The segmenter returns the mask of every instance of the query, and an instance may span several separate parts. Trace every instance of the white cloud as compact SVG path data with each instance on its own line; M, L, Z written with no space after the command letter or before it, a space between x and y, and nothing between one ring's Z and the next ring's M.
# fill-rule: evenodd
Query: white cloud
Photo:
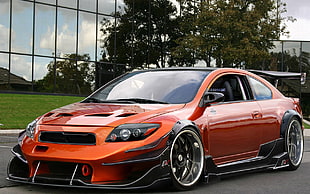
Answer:
M43 78L48 72L47 67L48 63L44 62L43 63L41 62L35 62L34 66L35 72L34 70L35 74L34 79L37 80L39 80Z
M297 0L299 1L293 0L285 0L286 5L287 13L283 14L284 17L289 16L291 16L296 19L296 21L292 23L293 22L286 22L287 28L288 26L287 30L290 32L289 37L281 37L281 39L286 40L300 40L309 41L310 39L310 27L309 29L310 23L310 16L309 12L310 8L310 1L308 0Z
M59 51L63 53L71 53L75 51L75 44L76 38L75 29L69 29L69 27L66 23L65 25L63 25L59 33L58 32L57 41L57 46Z
M75 51L75 44L76 36L74 30L69 29L68 25L65 24L60 28L57 36L57 43L58 51L60 51L62 53L71 53ZM55 38L55 34L54 29L51 29L51 27L48 27L48 29L46 33L41 36L40 43L40 47L46 49L50 49L51 51L55 51L54 50L55 41L54 43Z
M286 3L287 13L284 15L292 16L298 18L306 18L310 19L309 11L310 7L310 5L309 0L297 0L299 1L293 0L286 0L282 2L284 2Z
M93 51L94 53L94 47L96 40L96 32L95 23L94 23L87 21L82 21L81 26L80 24L79 43L79 51L81 52L86 51L87 52ZM75 46L76 36L75 29L69 29L69 25L64 24L59 31L57 41L58 52L59 51L63 54L70 53L74 53L75 51ZM55 40L55 35L54 31L55 30L50 27L48 27L48 29L46 33L41 36L40 43L40 47L44 49L49 49L52 51L54 50L54 46L55 44L53 40Z
M2 14L9 13L9 1L7 0L0 0L0 6L1 4L0 9L0 13Z
M54 42L55 38L54 27L52 30L50 26L46 27L48 28L46 33L41 36L40 44L40 48L46 49L50 49L52 51L54 50L55 40Z
M281 37L282 40L295 40L310 41L310 27L309 29L310 23L310 19L298 18L297 21L296 21L292 23L287 23L287 29L289 32L289 37Z
M31 81L31 60L26 60L27 58L30 59L30 57L28 57L17 55L12 55L11 61L12 60L11 72L16 75L21 76L25 79L29 81Z
M80 47L79 51L86 51L86 52L92 49L93 52L95 48L96 38L96 25L97 24L86 21L83 21L80 26L81 30L79 31L81 31L79 39L79 47Z
M8 41L9 29L4 26L0 24L0 38L1 36L0 41L0 50L8 50Z

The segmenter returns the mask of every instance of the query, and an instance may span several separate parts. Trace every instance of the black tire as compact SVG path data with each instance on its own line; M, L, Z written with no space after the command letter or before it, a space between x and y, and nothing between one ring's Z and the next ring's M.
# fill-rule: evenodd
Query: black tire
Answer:
M290 121L287 127L285 134L285 150L288 154L288 158L289 166L285 169L290 170L296 170L300 165L302 160L304 148L304 141L303 132L300 121L297 118L293 117Z
M192 188L197 184L200 179L203 170L204 162L204 154L203 147L200 136L193 130L189 129L182 129L176 136L171 146L170 155L171 179L176 189L181 190L188 190Z

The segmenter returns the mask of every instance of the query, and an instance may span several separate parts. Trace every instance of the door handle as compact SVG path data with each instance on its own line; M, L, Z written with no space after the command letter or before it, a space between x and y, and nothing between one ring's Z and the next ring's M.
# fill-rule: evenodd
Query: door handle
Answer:
M258 119L262 118L262 113L258 112L259 111L254 111L252 114L252 118L254 119Z

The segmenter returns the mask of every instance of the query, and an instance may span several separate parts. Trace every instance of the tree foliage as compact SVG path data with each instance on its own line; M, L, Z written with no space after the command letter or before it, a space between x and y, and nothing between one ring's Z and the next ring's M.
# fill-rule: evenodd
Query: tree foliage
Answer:
M41 92L55 92L59 93L84 94L90 94L91 90L91 84L94 79L93 70L88 62L90 59L89 55L83 55L67 54L63 57L66 59L57 61L55 67L55 63L56 62L52 61L47 65L48 71L47 75L41 80L38 80L36 84L37 90Z
M210 57L214 58L217 62L217 66L222 67L228 67L237 66L243 63L249 65L257 60L269 57L268 50L274 46L272 40L278 39L280 34L285 32L285 26L281 26L281 22L285 19L278 16L284 11L285 4L278 4L273 0L263 0L259 1L253 0L208 0L200 3L196 1L196 6L192 5L192 1L180 1L185 8L183 20L181 27L186 34L182 37L178 39L179 46L172 53L178 57L183 54L181 51L190 51L195 58L204 60L208 62Z
M103 20L101 29L104 38L102 46L103 50L102 56L104 62L120 63L129 65L132 69L140 67L145 67L149 64L156 64L157 67L164 67L166 63L170 66L191 66L199 60L205 61L209 67L211 64L211 59L216 60L216 67L232 67L246 64L247 68L251 68L255 62L271 57L267 51L274 46L272 41L278 39L280 35L286 33L285 24L283 23L286 18L281 17L281 13L286 11L285 4L274 0L178 0L174 1L166 0L124 0L125 6L124 12L113 13L118 19L116 20L107 18Z
M105 18L101 23L102 24L101 31L104 37L102 46L103 48L103 61L115 62L125 64L130 64L131 69L145 66L148 64L156 64L157 67L163 67L166 60L165 56L169 53L171 48L175 46L174 40L177 33L178 27L176 20L176 8L170 1L164 0L154 0L150 1L144 0L124 0L125 6L124 13L114 13L118 18L115 25L114 19ZM116 31L116 37L114 33L112 33Z
M181 27L186 34L182 37L178 39L179 46L175 50L173 54L179 57L181 51L190 51L196 58L209 61L208 56L217 60L217 66L222 67L230 67L244 63L249 65L258 60L261 60L269 56L268 49L273 47L272 40L278 39L280 34L285 32L285 26L280 26L284 18L279 17L279 13L284 12L284 4L276 4L274 0L263 0L259 1L255 0L208 0L200 3L196 1L196 6L188 5L191 1L183 1L180 2L185 6L183 20Z

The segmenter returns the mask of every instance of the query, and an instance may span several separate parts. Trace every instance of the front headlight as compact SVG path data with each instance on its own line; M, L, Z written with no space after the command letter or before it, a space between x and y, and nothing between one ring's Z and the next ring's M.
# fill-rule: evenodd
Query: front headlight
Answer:
M138 123L136 124L124 124L117 127L109 134L106 140L106 142L116 142L129 141L133 141L142 140L149 136L157 130L160 126L159 124L147 123Z
M27 125L26 130L26 135L31 138L35 137L34 136L36 125L38 120L37 119L33 121Z

